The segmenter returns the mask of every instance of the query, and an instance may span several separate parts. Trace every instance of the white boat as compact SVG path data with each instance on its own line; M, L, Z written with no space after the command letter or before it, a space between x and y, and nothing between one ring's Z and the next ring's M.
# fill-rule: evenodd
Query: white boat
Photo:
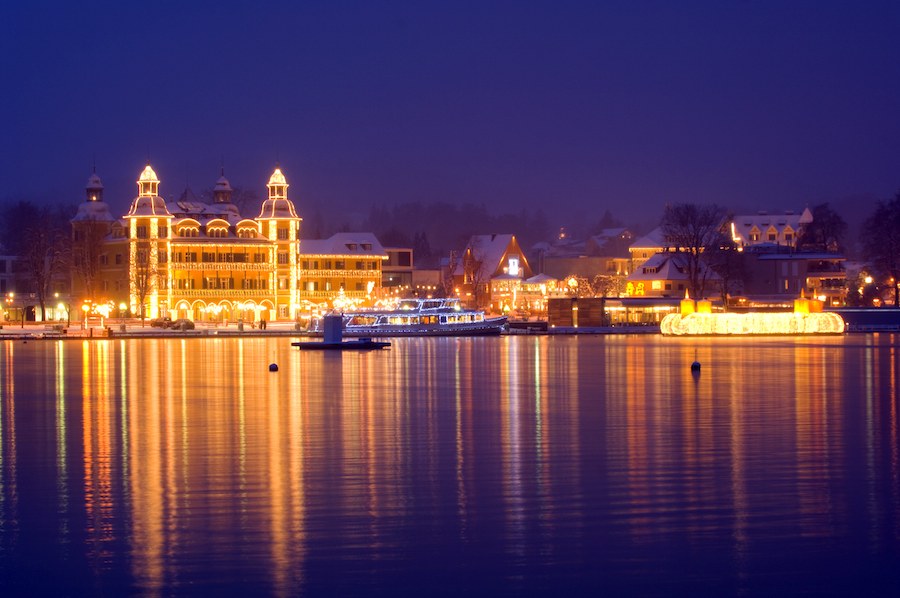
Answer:
M343 335L359 337L394 336L464 336L501 334L508 320L505 316L495 317L486 317L483 311L462 308L458 299L444 298L440 299L402 299L394 310L361 310L343 313Z

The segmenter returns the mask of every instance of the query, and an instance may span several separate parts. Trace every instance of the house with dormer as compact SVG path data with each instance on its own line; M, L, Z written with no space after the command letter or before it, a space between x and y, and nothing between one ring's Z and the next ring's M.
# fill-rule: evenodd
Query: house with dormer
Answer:
M812 212L807 208L800 212L788 211L781 213L772 213L763 211L750 215L735 215L730 225L732 240L740 247L747 247L768 244L785 246L795 248L804 226L813 222Z
M637 267L627 279L626 286L626 296L631 297L683 297L690 286L690 279L687 254L683 252L669 251L661 251L653 255ZM717 296L721 283L721 277L701 261L700 266L700 276L706 280L706 288L707 296Z
M299 277L301 281L300 299L316 304L333 301L336 296L358 302L371 303L382 284L382 267L389 257L387 252L372 232L339 232L327 239L319 240L303 240L300 245L300 268Z
M514 234L487 234L472 236L463 252L453 257L448 265L448 275L452 278L454 294L458 296L467 304L480 307L490 307L496 311L503 311L503 306L499 304L498 295L513 296L521 283L533 277L533 272Z

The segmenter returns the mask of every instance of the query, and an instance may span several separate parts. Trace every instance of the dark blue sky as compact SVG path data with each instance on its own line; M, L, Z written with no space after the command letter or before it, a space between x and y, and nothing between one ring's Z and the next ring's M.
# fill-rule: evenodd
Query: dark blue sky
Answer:
M789 209L860 194L888 198L900 187L900 1L735 2L726 0L703 2L245 2L6 2L0 12L2 140L0 196L80 200L94 158L111 204L123 210L137 191L134 182L148 157L162 180L161 194L179 196L187 181L195 191L212 185L222 159L232 184L262 190L277 160L284 169L300 212L313 203L363 211L371 204L421 200L484 203L497 213L524 206L600 215L606 209L625 219L659 214L666 201L715 202L744 209Z

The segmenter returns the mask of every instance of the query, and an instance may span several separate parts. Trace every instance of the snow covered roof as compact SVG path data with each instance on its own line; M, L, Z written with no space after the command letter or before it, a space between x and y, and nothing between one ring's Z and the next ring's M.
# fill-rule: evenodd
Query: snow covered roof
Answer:
M297 219L298 217L294 204L289 200L282 197L277 199L268 199L264 201L258 218L263 219Z
M302 240L300 244L300 255L332 255L377 257L387 259L387 254L384 248L373 233L365 232L351 233L347 232L333 234L329 239L313 240Z
M139 176L138 183L145 182L153 182L158 183L160 182L155 172L149 164L148 164Z
M94 172L89 178L86 186L86 190L101 190L104 188L101 180L99 176Z
M163 198L157 195L141 195L134 200L126 217L159 216L167 217L171 215Z
M682 281L687 281L689 277L687 265L687 254L680 252L660 252L655 254L635 270L626 280L633 281L661 280ZM710 269L706 274L707 280L719 280L721 277ZM706 268L702 263L700 268Z
M86 201L79 205L76 215L72 218L72 222L98 221L101 222L112 222L114 219L110 212L108 205L102 201Z
M227 178L223 174L216 182L214 189L214 191L229 191L227 192L233 191Z
M629 246L630 250L642 249L663 248L668 246L666 242L665 237L661 227L657 227L642 237L638 239Z
M271 176L269 180L268 185L287 185L286 179L282 172L280 168L276 168Z
M807 208L800 213L791 211L779 213L760 212L756 214L742 215L736 215L732 221L736 240L744 244L752 244L759 241L768 241L769 232L775 233L778 241L785 241L784 232L796 234L802 226L810 223L814 220L811 211ZM758 241L753 241L751 235L759 235Z

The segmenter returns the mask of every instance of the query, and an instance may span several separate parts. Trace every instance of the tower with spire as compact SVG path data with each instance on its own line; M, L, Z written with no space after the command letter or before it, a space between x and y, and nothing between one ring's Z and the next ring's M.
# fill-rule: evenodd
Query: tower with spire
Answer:
M138 186L138 196L133 200L129 211L125 218L128 224L129 252L128 256L129 276L129 300L131 312L143 317L154 318L159 317L161 301L167 303L169 255L169 224L173 217L167 208L165 200L159 194L160 181L151 166L147 164L136 182Z
M288 183L280 168L276 167L267 184L268 196L263 203L257 220L260 224L260 234L272 244L276 267L271 276L270 285L275 291L277 308L279 312L278 317L295 317L300 305L300 296L298 266L297 260L300 248L300 227L302 219L298 216L294 204L288 197Z

